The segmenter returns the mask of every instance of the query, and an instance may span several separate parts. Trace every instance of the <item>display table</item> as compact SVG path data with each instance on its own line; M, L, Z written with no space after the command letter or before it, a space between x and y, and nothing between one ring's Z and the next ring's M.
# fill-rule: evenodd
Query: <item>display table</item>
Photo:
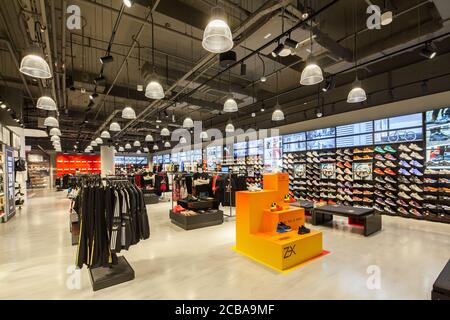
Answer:
M450 300L450 259L447 264L444 268L435 282L433 286L432 295L432 300Z
M289 191L289 178L287 174L269 174L264 176L264 190L255 192L245 191L236 193L236 243L235 250L240 253L278 271L288 271L323 254L322 243L322 233L317 230L305 235L298 235L297 231L305 222L305 212L303 208L291 207L283 202L283 198ZM284 233L277 233L277 226L280 221L292 227L292 231ZM273 201L282 206L282 210L271 211L270 208Z
M213 199L199 199L198 201L178 200L177 204L181 206L185 209L195 211L214 209L213 210L217 211L212 213L211 212L199 213L196 215L190 216L186 216L182 214L176 213L170 210L169 216L172 223L186 230L190 230L195 229L217 225L223 224L224 220L223 211L217 209L219 205L217 201Z
M144 198L144 203L147 205L151 204L155 204L159 203L159 197L154 193L154 189L142 189L143 194Z
M313 210L312 221L312 225L321 225L329 222L333 220L333 215L348 217L351 224L356 224L361 225L364 229L364 235L367 236L382 230L382 216L373 209L357 208L348 206L336 205L328 205L317 208Z

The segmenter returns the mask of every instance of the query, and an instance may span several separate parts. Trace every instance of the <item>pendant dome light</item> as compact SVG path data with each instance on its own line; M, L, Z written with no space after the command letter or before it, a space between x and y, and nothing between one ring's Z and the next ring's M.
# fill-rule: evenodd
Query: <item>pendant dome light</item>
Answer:
M62 135L60 129L58 128L53 128L51 129L49 134L52 136L60 136Z
M260 79L261 82L264 83L267 81L265 66L265 62L264 60L259 53L257 55L261 61L262 63L263 73Z
M56 103L51 97L47 96L42 96L42 97L38 99L37 103L36 108L43 110L51 111L55 111L57 110L57 106Z
M148 153L149 152L149 148L148 147L144 147L143 149L145 153Z
M50 117L47 117L44 121L44 126L50 127L54 127L58 128L59 127L59 123L57 119L54 117L48 116Z
M235 130L235 128L232 122L231 123L231 119L226 126L225 128L225 132L228 133L233 133Z
M55 135L56 136L52 136L51 138L51 142L60 141L60 137Z
M90 145L86 147L87 150L92 151L93 149L94 148Z
M205 140L207 140L209 137L207 132L206 131L202 131L200 135L200 139Z
M59 141L53 141L52 144L54 146L60 146L61 144L61 142Z
M99 137L95 139L95 142L99 145L103 144L103 139Z
M303 70L301 76L300 84L306 86L310 86L315 85L321 83L324 79L322 70L315 62L313 58L313 39L312 26L310 26L310 55L307 61L307 65L306 66Z
M153 148L154 151L160 150L159 149L158 145L154 145Z
M275 109L273 113L272 114L272 121L276 122L283 121L285 118L284 114L279 103L279 79L278 72L277 70L276 77L276 88L277 100Z
M43 56L42 51L39 47L35 46L29 49L24 57L22 58L19 70L22 73L31 77L41 79L48 79L52 78L52 74L49 65Z
M170 136L170 132L165 126L161 131L161 136L166 136L164 137Z
M84 153L89 153L92 151L90 149L86 148L84 151Z
M100 137L104 139L110 139L111 137L109 132L105 130L105 131L102 132Z
M140 154L138 155L142 154L141 150L137 150L136 153L136 154Z
M158 79L157 72L156 74L155 55L155 48L154 25L154 21L152 13L150 13L151 18L152 22L152 57L153 73L150 78L150 80L146 88L145 95L147 98L156 100L160 100L164 98L165 96L164 90Z
M137 139L133 144L134 147L141 147L141 144Z
M134 2L134 0L123 0L124 5L129 8L132 7L132 6Z
M145 142L153 142L154 140L152 135L150 134L148 134L145 138Z
M171 146L170 142L168 141L166 141L164 145L165 148L170 148Z
M120 152L124 152L125 151L124 147L120 146L122 147L119 147L118 151Z
M229 70L229 96L225 102L224 105L223 112L228 113L233 113L238 111L238 106L236 101L235 101L231 92L231 70Z
M182 144L186 144L187 142L186 138L183 136L182 136L179 141L181 145Z
M120 132L121 130L120 124L116 122L114 122L110 124L109 131L114 132Z
M125 145L125 149L128 150L132 149L132 147L130 143L128 143Z
M94 140L95 141L91 141L90 146L93 147L97 147L98 145L96 141Z
M367 96L365 91L362 86L361 82L358 78L358 68L357 45L357 19L356 6L356 2L355 0L354 17L354 50L355 72L355 80L352 86L352 88L348 95L347 102L352 104L356 103L360 103L365 101L367 100Z
M234 46L232 33L228 24L225 19L225 14L224 10L220 7L213 7L211 13L211 19L204 31L202 45L204 49L210 52L215 53L223 53L231 50Z
M183 124L183 128L190 129L188 128L192 128L194 127L194 123L192 119L189 117L188 117L184 119Z
M124 119L131 120L135 120L136 118L136 114L133 108L129 107L125 107L122 112L122 118Z

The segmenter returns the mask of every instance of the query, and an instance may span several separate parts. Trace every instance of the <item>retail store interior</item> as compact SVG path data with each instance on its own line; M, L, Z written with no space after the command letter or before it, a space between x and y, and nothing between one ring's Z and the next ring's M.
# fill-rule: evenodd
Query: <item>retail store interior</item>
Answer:
M174 299L361 300L450 300L450 3L446 0L16 0L0 8L0 299Z

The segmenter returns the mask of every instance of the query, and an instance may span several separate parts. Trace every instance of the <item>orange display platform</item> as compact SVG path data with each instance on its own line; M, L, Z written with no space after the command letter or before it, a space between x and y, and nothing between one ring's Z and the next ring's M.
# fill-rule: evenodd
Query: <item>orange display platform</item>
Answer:
M279 271L285 271L291 269L323 254L322 243L322 233L317 230L305 235L298 235L296 230L305 223L305 213L303 208L291 208L283 202L284 196L289 193L289 178L287 174L264 174L264 190L256 192L245 191L236 193L236 251ZM285 233L276 233L278 222L282 222L292 227L293 231ZM271 211L270 207L273 202L284 208L279 211Z

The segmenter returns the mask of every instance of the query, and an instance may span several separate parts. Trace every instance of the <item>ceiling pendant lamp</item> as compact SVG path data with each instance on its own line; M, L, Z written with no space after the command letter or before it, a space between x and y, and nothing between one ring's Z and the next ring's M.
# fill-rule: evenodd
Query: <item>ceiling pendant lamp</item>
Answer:
M134 1L135 0L123 0L124 5L129 8L133 5Z
M301 76L300 84L306 86L310 86L315 85L321 83L324 79L322 69L314 62L313 55L313 39L312 28L310 28L310 55L307 61L307 65L306 66L303 70Z
M125 145L125 149L128 150L132 149L132 147L130 143L128 143Z
M181 137L179 141L181 145L182 144L186 144L187 142L186 138L185 137Z
M120 152L124 152L125 151L124 147L120 146L122 147L119 147L118 151Z
M93 150L93 147L90 145L89 145L85 148L91 151Z
M55 135L56 136L52 136L51 138L51 142L60 141L60 137Z
M358 78L358 70L357 47L357 22L356 7L354 9L354 50L355 72L355 78L356 78L352 86L352 88L348 95L347 100L347 102L352 104L356 103L360 103L365 101L367 100L367 96L365 91L362 87L361 82ZM355 5L356 6L356 2Z
M155 48L154 39L155 41L154 32L154 21L153 16L151 13L152 25L152 56L153 74L151 75L149 83L147 85L145 92L145 96L150 99L159 100L163 99L165 96L164 90L161 84L158 79L157 72L156 74L155 55Z
M133 144L134 147L141 147L141 143L140 142L136 140Z
M200 139L205 140L206 140L210 137L208 137L208 133L206 131L202 131L200 135Z
M55 111L57 110L57 106L56 103L51 97L47 96L42 96L42 97L38 99L37 103L36 108L43 110L51 111Z
M228 133L233 133L235 130L235 128L231 121L231 119L226 126L225 128L225 132Z
M137 150L136 153L137 154L142 154L141 150Z
M233 98L229 98L225 101L224 105L223 112L229 113L233 113L238 111L238 106L236 102Z
M136 119L136 114L133 108L129 107L125 107L122 112L122 117L123 119L132 120Z
M54 146L60 146L61 144L61 142L59 141L53 141L52 144Z
M59 123L57 119L54 117L48 116L50 117L47 117L44 121L44 126L50 127L54 127L58 128L59 127Z
M166 136L164 137L170 136L170 132L165 126L161 131L161 136Z
M170 142L168 141L166 141L164 145L165 148L170 148L171 146Z
M152 135L150 134L148 134L145 138L145 142L153 142L154 140Z
M104 139L110 139L111 137L109 132L105 130L105 131L102 132L100 137Z
M97 147L98 145L96 141L91 141L90 146L93 147Z
M160 150L159 149L158 145L154 145L153 148L154 151Z
M145 153L148 153L149 152L149 148L148 147L144 147L143 149Z
M51 129L49 134L52 136L60 136L62 135L60 129L58 128L53 128Z
M121 130L120 124L116 122L114 122L110 124L109 131L114 132L120 132Z
M183 128L190 129L188 128L192 128L194 127L194 123L192 119L189 117L188 117L184 119L183 124Z
M99 137L100 138L96 138L95 141L98 145L104 144L103 143L103 139Z
M47 79L52 78L51 71L49 65L43 56L42 51L39 47L34 46L28 50L26 55L22 58L19 70L22 73L31 77L41 79Z
M276 122L285 120L285 117L283 112L280 108L280 106L278 106L274 112L272 114L272 121Z
M211 12L211 19L204 31L202 45L204 49L210 52L215 53L223 53L231 50L234 46L232 33L225 19L225 14L224 10L220 7L214 7Z
M84 151L84 153L89 153L92 151L90 149L86 148Z

